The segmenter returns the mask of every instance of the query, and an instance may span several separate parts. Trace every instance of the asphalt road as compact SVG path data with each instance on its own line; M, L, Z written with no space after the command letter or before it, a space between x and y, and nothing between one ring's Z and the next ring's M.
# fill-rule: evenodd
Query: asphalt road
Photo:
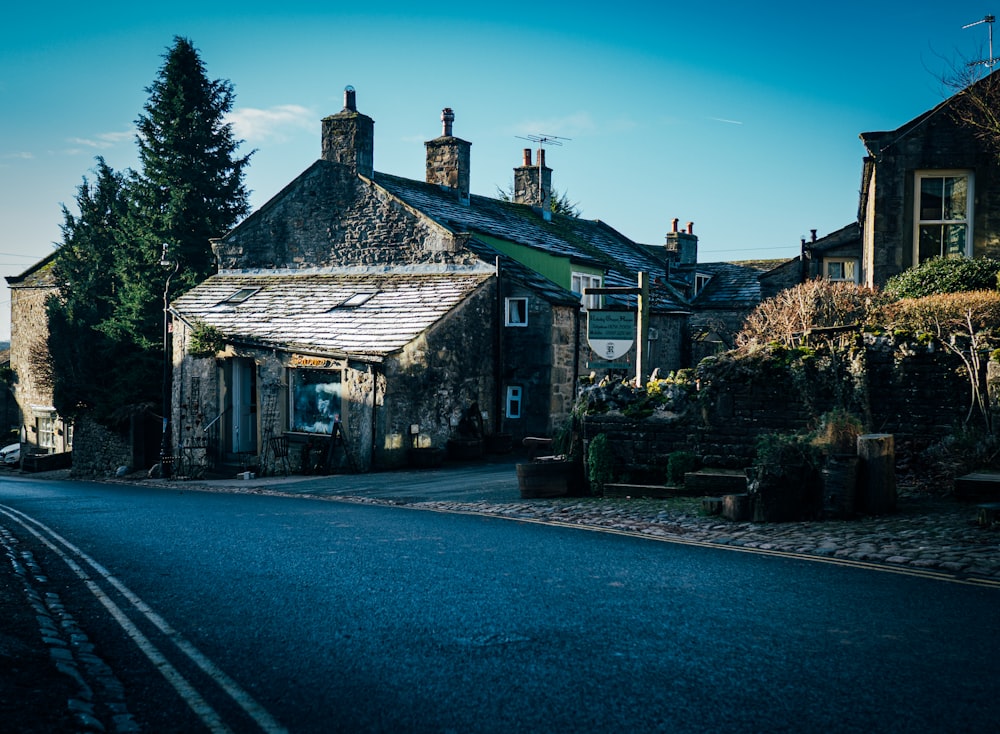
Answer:
M998 590L933 579L499 519L349 503L13 478L0 478L0 523L34 554L47 579L44 592L58 597L122 686L129 714L147 731L441 732L584 731L757 732L974 732L994 730L1000 709L995 690L1000 671Z

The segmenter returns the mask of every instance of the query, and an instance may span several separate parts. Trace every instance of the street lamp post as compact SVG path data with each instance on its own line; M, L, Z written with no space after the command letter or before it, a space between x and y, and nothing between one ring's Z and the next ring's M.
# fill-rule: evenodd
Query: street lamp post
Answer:
M172 263L168 257L168 245L163 242L160 265L166 268L170 268L165 282L163 294L163 368L162 391L162 431L160 449L160 472L162 477L168 478L171 474L170 449L171 443L170 435L171 385L172 372L169 321L169 295L170 283L174 275L178 272L180 265L179 261Z

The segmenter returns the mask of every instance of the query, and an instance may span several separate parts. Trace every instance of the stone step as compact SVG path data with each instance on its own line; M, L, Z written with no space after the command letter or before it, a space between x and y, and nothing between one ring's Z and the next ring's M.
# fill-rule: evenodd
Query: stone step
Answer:
M747 482L746 473L741 470L735 470L712 468L704 468L697 471L684 473L684 484L685 488L695 494L704 496L734 494L746 492L747 488Z
M977 471L955 479L955 496L960 499L979 500L1000 500L1000 471Z

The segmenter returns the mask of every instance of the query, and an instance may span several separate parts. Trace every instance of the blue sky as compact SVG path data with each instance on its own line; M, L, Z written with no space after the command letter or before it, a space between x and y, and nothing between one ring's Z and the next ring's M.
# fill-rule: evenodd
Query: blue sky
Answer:
M176 1L166 4L111 2L87 4L19 3L5 10L0 43L0 276L18 274L51 251L60 238L61 204L72 206L77 188L100 154L116 170L137 166L133 126L174 35L189 37L200 51L210 77L231 80L237 93L233 121L246 149L256 149L246 180L256 209L320 156L319 119L341 110L344 85L356 87L359 110L375 119L375 169L422 180L425 141L440 135L440 109L455 109L455 134L472 142L472 192L491 196L510 184L527 136L543 134L568 138L545 153L555 188L579 204L584 217L603 220L636 241L661 244L673 218L693 222L702 261L792 257L811 228L823 236L856 218L863 150L858 133L896 128L947 97L940 78L957 59L987 56L988 26L963 27L995 10L979 2L921 3L902 9L898 2L850 0L826 4L779 2L564 2L451 3L385 2L203 2ZM9 292L0 291L0 340L9 336Z

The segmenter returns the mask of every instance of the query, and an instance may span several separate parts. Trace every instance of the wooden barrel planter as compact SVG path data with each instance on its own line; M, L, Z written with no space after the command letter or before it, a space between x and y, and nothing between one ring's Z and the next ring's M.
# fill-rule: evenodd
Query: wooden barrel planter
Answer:
M571 461L545 461L517 464L517 472L521 498L546 498L567 496L569 489L569 484L572 468Z

